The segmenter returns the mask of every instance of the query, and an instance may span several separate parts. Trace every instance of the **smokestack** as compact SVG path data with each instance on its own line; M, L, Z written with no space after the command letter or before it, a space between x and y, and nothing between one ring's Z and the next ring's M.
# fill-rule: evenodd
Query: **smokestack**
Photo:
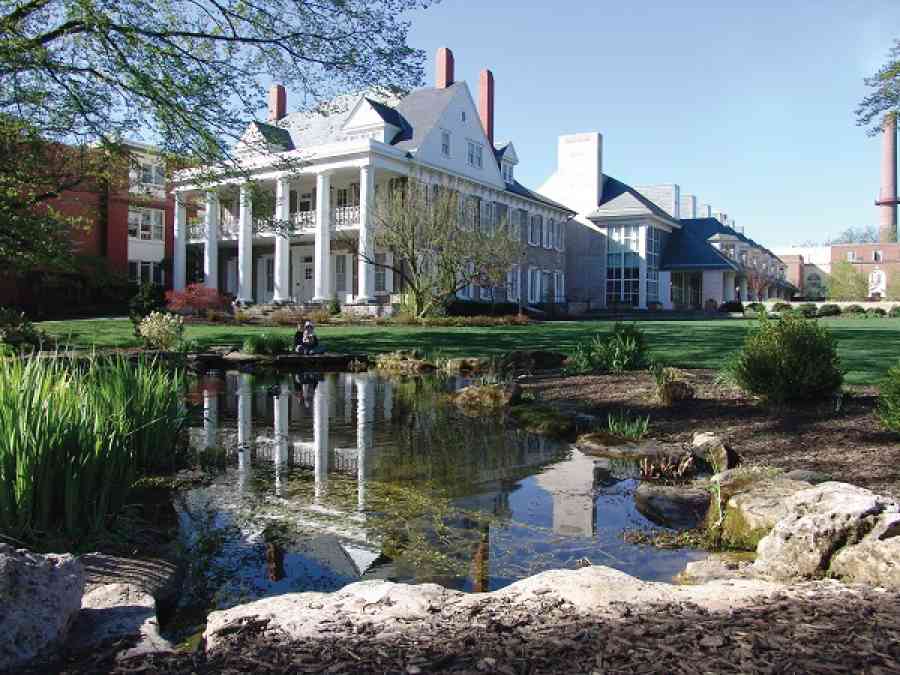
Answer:
M444 89L450 86L454 83L454 57L452 51L448 48L442 47L437 50L436 59L436 88L440 89Z
M881 185L879 200L875 203L879 206L880 214L879 241L883 243L897 242L897 206L898 202L897 185L897 134L896 115L890 112L884 117L883 130Z
M493 146L494 140L494 89L495 91L494 76L490 70L486 69L481 71L480 75L479 94L479 113L484 130L490 144Z
M268 101L268 113L267 122L274 122L284 118L286 114L286 91L284 86L280 84L272 84L269 90Z

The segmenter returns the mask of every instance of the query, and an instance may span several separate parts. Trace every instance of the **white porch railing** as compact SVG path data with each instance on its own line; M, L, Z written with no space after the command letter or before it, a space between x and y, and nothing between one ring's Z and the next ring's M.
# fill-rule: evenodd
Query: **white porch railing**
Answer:
M342 228L358 226L360 221L360 206L345 206L332 209L332 228Z
M205 238L205 229L204 224L201 220L196 222L189 222L187 225L187 236L189 240L201 240Z
M316 221L316 211L301 211L291 214L291 222L296 230L314 229Z

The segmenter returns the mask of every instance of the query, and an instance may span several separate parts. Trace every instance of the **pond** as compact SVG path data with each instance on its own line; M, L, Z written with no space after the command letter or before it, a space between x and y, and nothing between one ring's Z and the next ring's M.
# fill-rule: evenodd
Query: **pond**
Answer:
M190 430L190 443L209 464L218 466L211 483L183 491L177 500L183 544L191 567L182 605L205 609L224 608L262 597L298 591L333 591L358 580L383 579L413 583L434 582L465 591L491 591L543 570L575 567L581 559L613 567L646 580L669 580L702 553L685 549L663 550L624 542L623 529L655 527L634 508L635 465L589 457L570 446L516 429L499 415L470 418L445 403L447 393L466 383L460 378L389 379L372 373L338 373L271 376L228 373L198 380L189 396L199 410Z

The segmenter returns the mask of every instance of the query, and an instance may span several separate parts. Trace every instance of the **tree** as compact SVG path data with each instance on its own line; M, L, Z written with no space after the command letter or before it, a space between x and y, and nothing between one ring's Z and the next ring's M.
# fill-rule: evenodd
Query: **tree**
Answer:
M840 261L832 264L828 288L828 296L830 300L847 301L853 301L864 300L868 294L868 282L865 275L855 268L853 264L847 261Z
M750 300L755 301L764 299L764 292L770 284L770 280L754 268L748 268L746 271L747 285L750 296Z
M885 114L900 114L900 39L895 39L893 47L889 50L887 62L872 76L864 79L864 83L873 91L863 98L856 111L857 125L869 127L869 133L873 135L881 131Z
M877 228L870 225L856 228L851 226L844 230L835 237L826 241L826 245L865 243L877 243L879 240Z
M510 268L522 259L523 249L520 239L507 222L483 222L481 205L470 197L463 200L459 191L453 187L430 186L415 180L407 180L377 196L372 213L375 246L393 253L391 263L376 257L374 252L358 249L358 255L368 262L399 276L411 301L411 310L416 318L422 318L451 302L459 291L470 285L482 284L494 287L503 283Z
M225 0L0 0L0 216L5 237L0 253L4 266L31 262L28 256L61 259L71 220L45 207L55 196L84 182L104 177L104 158L123 155L123 139L153 141L171 158L207 167L235 162L230 150L264 103L263 83L274 79L293 89L307 107L339 92L369 90L397 93L421 83L424 55L406 44L409 23L401 18L407 10L430 5L432 0L267 0L263 3ZM65 171L43 162L50 155L64 162Z

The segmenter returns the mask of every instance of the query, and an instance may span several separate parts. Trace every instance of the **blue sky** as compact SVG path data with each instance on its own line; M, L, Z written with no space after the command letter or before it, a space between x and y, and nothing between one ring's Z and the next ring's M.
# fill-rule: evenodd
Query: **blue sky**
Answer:
M427 84L433 85L433 59L436 48L447 45L455 52L457 80L467 80L477 100L477 75L484 66L492 69L496 79L496 138L514 140L520 160L517 178L530 187L538 187L554 168L558 134L597 130L604 135L604 171L631 184L678 183L687 192L727 212L755 238L769 247L825 238L849 226L875 224L881 143L856 126L853 111L866 91L861 79L882 65L894 37L900 37L900 4L897 0L710 2L566 2L446 0L431 8L412 14L411 44L428 52Z

